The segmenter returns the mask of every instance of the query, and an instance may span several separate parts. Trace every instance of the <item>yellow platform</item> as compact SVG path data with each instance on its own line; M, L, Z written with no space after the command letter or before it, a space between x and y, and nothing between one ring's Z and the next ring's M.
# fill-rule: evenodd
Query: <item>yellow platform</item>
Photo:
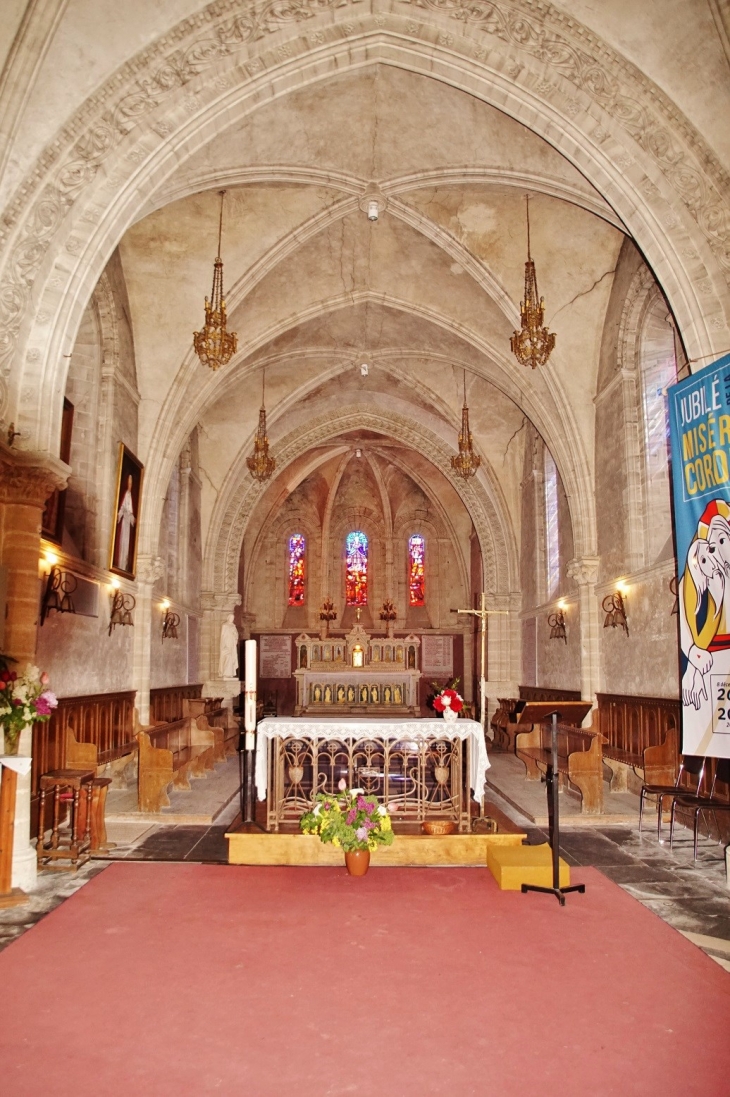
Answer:
M411 866L486 866L489 848L520 847L526 835L522 833L510 834L456 834L447 836L397 835L394 844L389 847L379 847L371 856L371 866L376 867ZM226 834L229 842L229 863L244 865L340 866L344 863L342 850L321 842L317 836L300 834L252 833L231 832Z
M487 853L487 864L499 887L504 890L520 890L522 883L544 887L552 887L552 855L549 845L547 843L536 846L489 846ZM559 887L566 887L570 885L570 867L561 857L559 861Z

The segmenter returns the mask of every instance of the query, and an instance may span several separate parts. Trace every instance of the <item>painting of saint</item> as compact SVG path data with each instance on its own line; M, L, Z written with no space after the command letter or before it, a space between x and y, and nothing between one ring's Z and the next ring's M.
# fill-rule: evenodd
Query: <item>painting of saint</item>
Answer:
M372 685L370 691L370 699L371 703L377 704L379 701L378 686Z
M394 689L394 702L397 706L402 704L402 694L401 687L395 684Z
M313 703L317 704L321 703L322 697L322 690L320 685L315 685L313 688L312 695Z
M363 684L360 688L360 702L367 704L368 702L368 687Z
M391 688L387 685L384 690L384 704L391 704Z
M337 687L337 704L345 704L345 688L342 684Z
M353 685L349 685L347 689L347 700L348 704L355 704L355 688Z
M124 445L120 444L117 474L117 484L110 556L110 570L131 578L135 578L138 529L143 473L143 466Z
M329 684L325 686L324 695L324 704L332 704L332 689Z

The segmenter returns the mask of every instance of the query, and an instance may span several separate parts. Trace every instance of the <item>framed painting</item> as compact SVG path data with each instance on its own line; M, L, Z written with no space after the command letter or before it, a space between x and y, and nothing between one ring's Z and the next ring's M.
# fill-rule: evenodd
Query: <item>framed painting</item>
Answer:
M116 482L115 507L113 515L109 570L131 579L135 578L138 531L144 469L139 461L124 444L120 443Z

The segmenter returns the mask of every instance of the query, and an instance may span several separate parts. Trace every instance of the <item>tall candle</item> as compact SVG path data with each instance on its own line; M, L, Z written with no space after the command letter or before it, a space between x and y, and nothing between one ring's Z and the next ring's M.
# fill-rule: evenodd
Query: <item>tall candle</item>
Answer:
M245 670L244 675L246 692L254 692L256 688L257 654L257 642L254 640L245 640Z
M246 749L253 749L253 742L249 743L249 735L252 740L256 725L256 679L257 645L255 640L246 640L245 645L245 656L244 661L245 667L244 694L244 727L247 734Z

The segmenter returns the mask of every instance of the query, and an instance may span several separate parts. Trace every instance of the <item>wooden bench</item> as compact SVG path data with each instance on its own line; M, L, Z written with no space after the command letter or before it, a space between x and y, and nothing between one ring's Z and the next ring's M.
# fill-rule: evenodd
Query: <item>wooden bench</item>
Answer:
M582 811L586 814L601 814L603 810L603 764L602 749L604 738L600 732L592 727L587 729L558 724L558 770L561 778L565 778L580 791L582 798ZM528 780L539 780L544 776L551 761L551 730L548 724L533 725L532 730L518 733L516 737L516 755L526 766Z
M679 741L678 732L680 717L679 701L672 699L598 693L598 711L594 715L594 726L599 726L605 738L603 753L605 764L611 772L611 792L627 792L632 769L639 774L641 783L673 784L679 766ZM648 765L651 778L646 776Z
M491 724L494 736L493 749L514 753L516 735L525 731L524 727L517 724L520 711L524 708L525 702L516 698L498 698L499 706L492 719Z
M190 789L190 777L203 777L214 768L216 762L225 760L225 742L222 729L216 729L209 726L206 715L188 716L176 721L140 730L137 734L139 750L138 803L139 811L156 813L170 805L168 790L171 784L178 789Z

